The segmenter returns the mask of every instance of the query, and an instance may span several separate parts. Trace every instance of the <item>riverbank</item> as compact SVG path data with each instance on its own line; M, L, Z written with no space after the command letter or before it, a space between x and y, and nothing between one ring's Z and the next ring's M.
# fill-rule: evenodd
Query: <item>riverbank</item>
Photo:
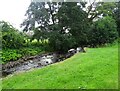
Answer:
M3 89L117 89L118 87L118 46L111 46L113 47L96 48L92 48L88 49L86 53L78 53L64 61L59 62L42 68L43 69L34 69L30 71L21 73L14 74L13 76L9 76L3 79Z

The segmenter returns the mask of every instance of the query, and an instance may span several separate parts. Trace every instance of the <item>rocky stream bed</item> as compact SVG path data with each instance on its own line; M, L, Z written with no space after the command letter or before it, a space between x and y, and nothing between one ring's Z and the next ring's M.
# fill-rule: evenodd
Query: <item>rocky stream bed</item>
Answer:
M58 53L46 53L34 56L24 57L23 57L16 61L12 61L7 63L3 65L2 66L2 77L5 77L10 74L17 72L23 71L27 71L33 68L41 68L48 65L58 62L62 61L72 56L76 53L80 52L84 52L84 50L82 49L77 50L73 49L71 49L67 52L69 53L64 54Z
M65 59L70 57L75 54L64 54L52 53L48 53L46 54L42 54L34 56L20 58L19 60L15 61L8 62L7 64L2 65L2 77L6 77L8 75L16 72L25 71L29 70L33 68L41 68L48 65L58 62L65 60Z

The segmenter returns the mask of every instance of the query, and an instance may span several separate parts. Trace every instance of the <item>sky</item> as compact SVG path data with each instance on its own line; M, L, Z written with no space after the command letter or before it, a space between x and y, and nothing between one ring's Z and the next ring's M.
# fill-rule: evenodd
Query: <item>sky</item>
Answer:
M0 21L3 20L10 23L12 25L16 28L21 30L20 25L23 21L25 19L25 15L26 11L28 8L31 2L31 0L0 0Z
M0 0L0 21L4 20L4 21L8 22L12 25L14 26L12 27L18 28L16 29L22 30L22 28L20 28L20 24L23 22L26 17L25 18L25 14L32 0ZM94 1L92 0L91 0L89 1Z

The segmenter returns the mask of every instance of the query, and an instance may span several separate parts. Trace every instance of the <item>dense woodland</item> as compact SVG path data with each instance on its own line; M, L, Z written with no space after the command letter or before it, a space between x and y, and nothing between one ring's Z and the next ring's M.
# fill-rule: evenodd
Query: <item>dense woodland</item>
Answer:
M18 59L23 56L28 56L35 55L39 53L48 52L52 51L53 52L57 52L66 53L69 49L79 47L99 47L107 45L116 41L117 40L120 33L120 2L116 3L104 2L94 2L89 5L85 2L45 2L31 2L30 6L28 8L25 15L27 17L21 25L23 29L23 31L22 32L16 29L11 25L7 22L3 21L0 22L0 30L2 33L2 63L5 63L10 61L14 61ZM35 33L32 35L27 36L26 32L29 32L32 31Z

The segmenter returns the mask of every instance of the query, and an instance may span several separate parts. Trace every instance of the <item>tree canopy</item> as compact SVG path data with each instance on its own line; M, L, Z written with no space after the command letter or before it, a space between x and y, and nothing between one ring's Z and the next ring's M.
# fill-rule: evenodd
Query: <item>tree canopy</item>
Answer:
M2 47L5 48L19 48L23 46L24 46L25 40L24 39L24 35L21 33L11 25L9 23L2 21L0 21L2 36Z
M115 11L118 12L118 7L116 11L116 3L104 2L96 2L90 3L90 5L88 7L86 2L32 2L28 8L27 12L26 13L27 18L22 24L22 25L24 28L23 32L24 31L33 30L34 32L33 39L41 40L48 39L48 42L51 47L56 50L64 50L69 48L73 48L79 46L83 46L92 45L90 41L95 40L96 35L98 37L99 37L97 34L92 37L91 36L90 32L96 33L101 31L104 37L104 33L107 33L108 35L106 36L111 36L111 41L109 41L110 42L114 41L116 38L117 34L115 29L116 23L113 18L114 18ZM107 38L104 42L102 39L99 41L103 41L100 43L96 43L99 45L103 44L108 43ZM109 31L113 31L116 33L110 33L113 35L109 35L107 32L111 32ZM70 41L74 41L72 45L70 42ZM120 21L117 21L117 25L119 22ZM107 26L102 26L105 24ZM107 25L110 24L111 26ZM108 15L109 17L109 18L107 17ZM118 17L119 16L115 17L118 18ZM105 21L106 19L106 23ZM114 35L114 39L113 37Z

